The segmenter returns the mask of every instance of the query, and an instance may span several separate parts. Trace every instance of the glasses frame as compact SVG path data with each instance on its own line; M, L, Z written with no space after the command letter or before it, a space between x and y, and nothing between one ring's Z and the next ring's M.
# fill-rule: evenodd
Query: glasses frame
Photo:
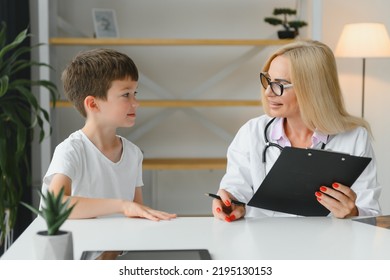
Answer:
M261 72L259 76L261 84L265 90L266 88L267 90L268 86L269 86L273 94L277 96L282 96L285 88L286 89L293 87L293 84L289 83L290 84L283 84L279 82L272 82L270 78L266 75L266 73ZM276 93L274 87L277 86L280 90L280 94ZM267 81L267 84L264 84L263 81Z

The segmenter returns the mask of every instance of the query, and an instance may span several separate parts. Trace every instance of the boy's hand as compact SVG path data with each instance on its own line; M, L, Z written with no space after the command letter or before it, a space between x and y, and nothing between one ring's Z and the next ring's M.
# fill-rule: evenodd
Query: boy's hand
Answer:
M128 201L124 201L123 208L123 212L125 216L130 217L137 217L144 218L155 221L164 220L169 220L176 217L178 215L156 210L144 205L134 202Z

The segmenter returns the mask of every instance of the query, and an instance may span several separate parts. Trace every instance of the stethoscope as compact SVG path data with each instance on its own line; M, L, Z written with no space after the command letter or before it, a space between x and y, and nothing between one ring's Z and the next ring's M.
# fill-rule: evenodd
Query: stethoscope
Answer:
M264 131L264 135L265 145L262 156L262 162L265 163L266 163L266 151L271 147L275 147L279 149L281 151L283 151L283 147L280 145L279 144L270 142L268 138L267 133L269 127L273 122L276 118L272 118L266 125ZM325 148L326 144L327 143L322 143L321 148L322 151Z

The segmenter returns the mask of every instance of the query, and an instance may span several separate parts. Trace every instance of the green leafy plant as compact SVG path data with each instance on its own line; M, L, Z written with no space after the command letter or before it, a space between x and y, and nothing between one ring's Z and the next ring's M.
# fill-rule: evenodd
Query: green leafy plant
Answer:
M15 225L19 204L25 187L30 185L31 179L29 161L30 154L26 148L33 139L33 129L37 128L39 135L39 141L42 141L45 135L44 124L49 121L49 115L47 111L41 107L36 97L33 92L34 87L49 89L52 101L54 105L57 98L57 88L55 84L46 80L35 80L19 78L22 71L28 71L34 67L47 67L52 68L47 64L41 63L27 59L33 48L39 47L40 44L33 46L25 46L21 44L31 35L26 28L14 38L12 42L8 43L6 36L6 24L1 22L0 29L0 141L0 243L1 245L9 229L6 226L6 217L9 228L12 230ZM22 177L28 182L23 182ZM22 169L24 174L20 174Z
M20 203L28 208L34 213L42 217L45 221L47 225L47 235L54 235L58 234L60 228L69 216L74 208L75 204L69 207L70 201L70 197L64 201L64 189L63 187L57 196L52 192L48 191L46 195L41 192L40 191L40 195L42 199L43 205L41 210L23 202Z
M289 21L287 16L291 16L296 15L296 10L291 9L287 8L275 8L272 15L276 16L283 15L283 19L278 18L274 17L265 17L264 21L272 25L281 25L284 27L285 31L294 31L295 35L295 36L299 34L299 28L306 26L308 24L304 21L297 20L293 20Z

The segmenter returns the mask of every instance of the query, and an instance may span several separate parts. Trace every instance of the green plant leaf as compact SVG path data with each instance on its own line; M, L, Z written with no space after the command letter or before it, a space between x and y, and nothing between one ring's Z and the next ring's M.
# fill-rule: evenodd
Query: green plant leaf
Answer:
M28 204L22 201L20 203L34 213L34 214L38 215L42 215L42 212Z
M7 76L4 76L0 77L0 97L4 96L8 89L9 79L9 77Z
M272 18L268 17L264 19L264 21L272 25L280 25L284 22L281 20L276 18Z
M17 35L17 36L12 43L9 44L4 46L0 51L0 59L3 58L6 53L15 48L19 46L27 37L27 29L25 29Z
M282 15L284 19L280 19L276 17L268 17L264 18L264 21L272 25L281 25L283 26L285 30L295 29L297 35L298 33L298 29L307 25L307 23L303 21L296 20L288 21L286 17L296 15L296 10L288 8L275 8L273 12L273 15L278 16Z
M48 228L48 234L50 235L49 231L50 233L51 231L51 235L56 234L59 230L62 225L67 219L71 213L74 207L74 205L70 208L69 208L61 214L56 217L56 221L51 225Z
M275 8L273 14L274 15L296 15L296 10L295 10L288 8Z
M1 22L0 29L0 46L1 50L5 45L6 41L6 24L5 22Z
M47 227L48 235L53 235L57 233L62 225L67 219L73 210L75 206L75 204L69 207L70 203L70 198L64 200L65 189L61 188L60 192L56 195L52 192L48 191L45 195L41 191L39 192L43 202L43 205L41 211L25 203L21 203L36 214L41 216L45 220Z
M8 53L3 62L1 65L0 71L0 75L2 75L7 72L9 76L13 75L13 69L20 64L19 61L24 61L25 59L21 57L25 54L27 54L27 55L31 53L31 47L24 46L19 46L17 49L13 49L11 53Z
M26 145L31 140L36 126L40 137L39 140L42 141L45 135L45 122L49 122L49 114L45 109L41 107L35 95L32 91L32 87L37 87L41 90L45 89L49 91L51 99L54 104L58 96L56 85L48 81L36 81L28 79L21 79L15 75L21 71L30 69L33 67L46 67L53 69L50 65L25 58L31 54L31 50L42 45L26 46L22 45L23 41L30 36L27 29L23 30L8 44L7 39L6 24L1 22L0 27L0 221L3 221L5 209L10 209L10 218L9 222L12 229L15 223L17 211L21 201L22 194L26 184L29 185L31 181L30 172L29 156L26 152ZM20 170L25 170L24 179L22 182L20 174ZM4 223L0 222L0 231L5 232ZM4 237L4 235L0 235L0 243ZM40 215L46 215L43 211ZM52 129L50 126L50 134Z
M307 26L307 23L302 21L289 21L288 24L291 28L293 28L297 29L302 27Z

